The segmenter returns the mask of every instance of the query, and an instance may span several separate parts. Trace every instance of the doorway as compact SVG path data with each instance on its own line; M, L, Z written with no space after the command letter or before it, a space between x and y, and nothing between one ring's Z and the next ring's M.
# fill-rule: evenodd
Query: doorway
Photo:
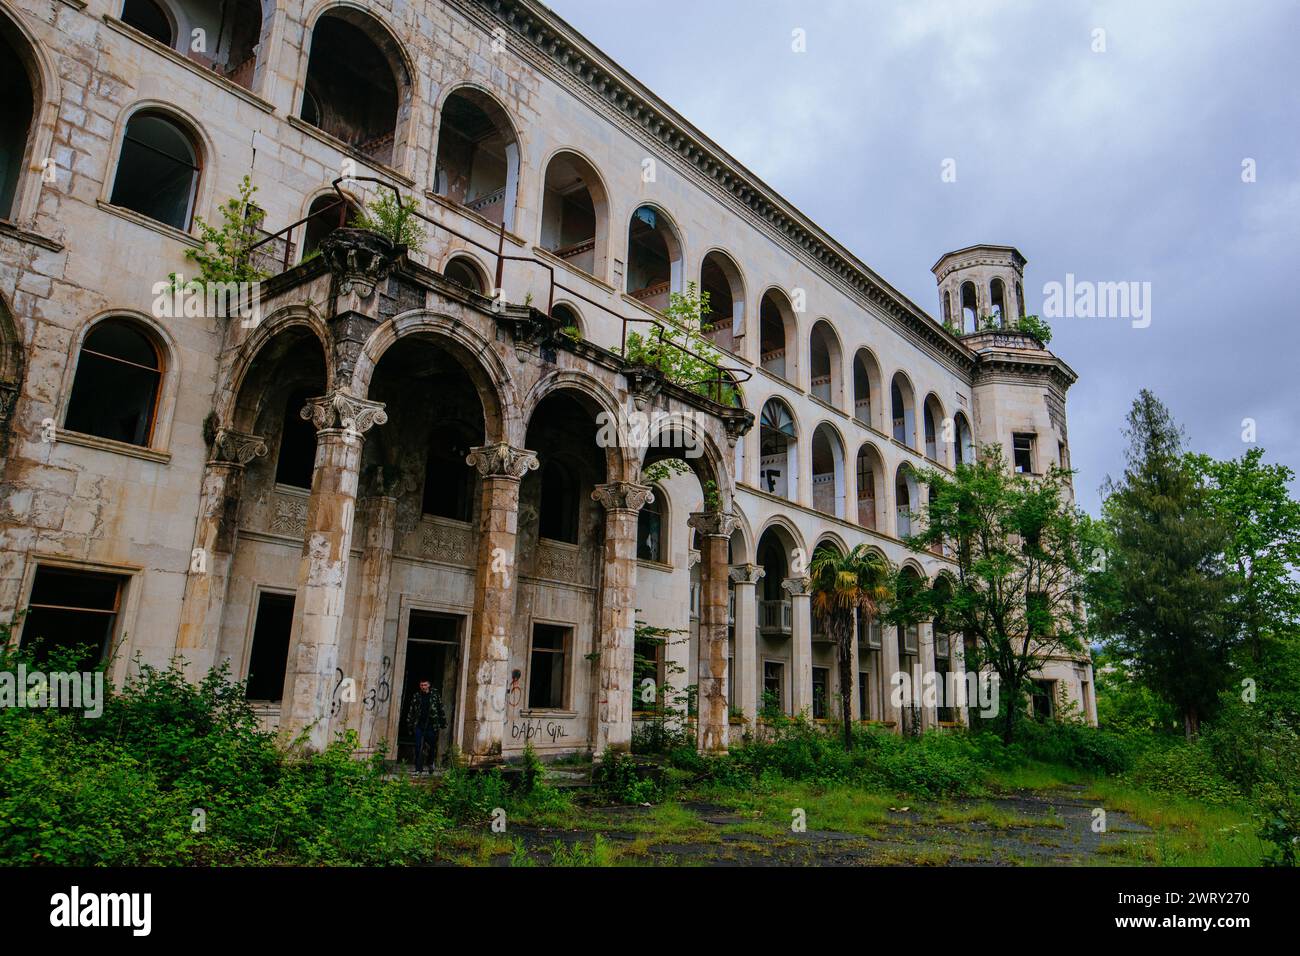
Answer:
M441 696L446 719L445 725L438 733L435 764L442 765L451 746L457 724L458 695L460 679L462 617L419 610L411 610L408 622L401 706L399 717L397 760L411 764L414 760L414 736L407 717L408 705L422 680L428 680Z

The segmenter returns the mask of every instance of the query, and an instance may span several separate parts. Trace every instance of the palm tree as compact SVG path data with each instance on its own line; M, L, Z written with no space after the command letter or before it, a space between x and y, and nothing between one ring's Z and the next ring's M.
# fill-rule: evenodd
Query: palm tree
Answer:
M851 659L852 640L857 612L862 611L875 616L891 598L894 571L887 559L877 551L860 544L844 555L834 548L823 545L816 549L809 567L813 612L823 623L827 634L836 644L838 653L841 706L846 750L852 747L851 694L854 688L854 663Z

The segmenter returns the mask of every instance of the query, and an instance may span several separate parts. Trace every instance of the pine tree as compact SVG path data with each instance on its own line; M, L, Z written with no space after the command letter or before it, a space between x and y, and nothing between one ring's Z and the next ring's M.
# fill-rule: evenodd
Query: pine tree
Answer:
M1235 585L1224 558L1229 539L1225 524L1210 506L1208 489L1183 456L1184 436L1165 405L1144 388L1132 405L1124 434L1129 444L1123 478L1117 483L1107 479L1103 515L1109 527L1110 547L1105 572L1093 576L1093 618L1101 632L1112 636L1118 649L1132 662L1136 677L1181 714L1187 739L1197 736L1201 721L1211 715L1229 676L1229 663L1235 639L1230 619Z

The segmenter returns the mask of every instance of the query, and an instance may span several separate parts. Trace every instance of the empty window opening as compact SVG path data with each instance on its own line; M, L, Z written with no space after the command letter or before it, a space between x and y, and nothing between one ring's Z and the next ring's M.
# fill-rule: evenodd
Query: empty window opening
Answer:
M131 322L109 318L95 325L86 336L79 354L76 372L64 426L72 431L145 447L150 445L162 374L160 354L150 338Z
M422 501L423 513L465 522L470 522L473 512L477 472L465 462L471 448L478 443L467 427L453 422L439 422L433 427L429 441Z
M760 706L760 712L762 716L770 718L781 714L785 711L784 696L784 663L777 661L764 660L763 665L763 691Z
M909 468L905 465L899 467L896 477L895 493L897 525L897 535L900 539L912 535L913 529L912 512L914 503L918 503L917 488L916 482Z
M319 394L318 389L292 391L285 405L275 479L277 483L310 490L314 471L317 439L316 429L313 423L302 418L301 412L309 399Z
M307 259L319 250L321 241L336 229L344 227L358 215L358 209L352 202L341 200L337 194L327 194L316 198L310 205L307 213L309 217L303 227L303 260Z
M567 330L578 338L582 338L583 330L581 318L573 308L565 304L558 304L553 307L551 315L559 324L562 330Z
M637 560L660 562L665 562L663 534L663 490L655 486L654 490L655 500L643 506L638 516L637 545Z
M788 407L778 399L770 399L763 407L760 418L760 484L763 490L789 500L796 500L798 463L796 431L793 417Z
M181 230L189 228L199 176L198 154L191 136L170 118L152 111L140 111L132 116L126 126L111 199L112 204L137 212L149 218Z
M990 291L991 313L998 326L1006 326L1005 287L1003 281L999 278L994 278L990 285Z
M792 378L794 367L793 356L789 354L789 339L788 332L792 324L788 304L780 301L775 293L770 291L763 296L760 305L760 356L762 368L780 377L788 379Z
M328 12L319 18L311 32L309 60L300 116L303 120L340 140L379 163L392 164L395 159L395 141L403 83L399 83L399 70L404 80L405 67L394 61L395 51L381 49L370 33L383 34L363 13L348 10ZM384 46L390 46L392 42L385 37Z
M956 464L974 464L974 448L970 429L967 419L959 412L954 418L954 451Z
M628 294L650 308L661 311L668 306L670 292L678 291L677 282L680 271L680 248L672 229L665 216L650 206L641 206L634 212L629 226L626 289Z
M932 395L926 399L923 412L923 425L925 441L925 454L932 461L941 462L939 435L939 428L944 419L943 411L936 397Z
M814 431L812 449L812 473L813 507L821 513L843 518L844 477L843 464L843 451L838 437L830 427L822 424Z
M655 712L664 702L664 655L666 637L640 637L635 640L633 671L633 681L634 695L633 708L634 712ZM646 681L652 681L652 693L645 693Z
M1030 474L1034 473L1034 453L1035 435L1026 433L1015 433L1013 437L1013 464L1015 473Z
M915 446L914 398L910 384L900 374L895 376L891 384L892 437L910 448Z
M512 228L518 173L518 147L504 111L490 98L476 90L466 89L451 94L444 103L442 110L435 173L435 192L473 211L496 224ZM580 228L576 219L571 228Z
M563 709L565 705L565 685L569 638L572 632L571 628L547 624L535 624L533 629L530 662L528 705L530 709Z
M122 21L158 41L170 47L175 46L175 30L171 19L159 5L151 0L125 0L121 17Z
M837 368L839 357L838 344L827 323L819 322L814 326L810 339L811 389L813 396L829 404L834 403L838 396L838 377Z
M713 251L706 255L701 267L700 290L708 295L709 313L704 316L705 334L716 346L733 351L737 350L737 341L744 333L743 304L743 293L738 269L730 259L719 252Z
M869 719L870 712L869 699L870 675L868 671L859 671L857 677L858 714L861 721Z
M978 324L978 306L976 286L971 282L966 282L960 287L962 322L961 327L963 332L973 332L977 330Z
M33 105L36 100L34 85L19 55L16 44L10 41L4 20L0 17L0 88L9 91L0 102L0 219L11 218L19 181L25 169L25 160L33 117Z
M571 470L561 462L550 460L542 463L541 501L539 519L539 537L576 544L578 540L578 524L579 506L577 482Z
M823 720L829 717L828 700L829 702L830 668L813 666L812 671L812 715L814 719Z
M295 603L295 595L262 591L259 596L249 661L245 698L256 701L277 702L282 701Z
M879 390L879 372L873 357L864 350L860 350L855 357L854 364L854 416L860 421L872 427L876 426L873 411L873 394Z
M585 161L570 153L563 153L554 157L547 167L543 199L541 238L542 247L589 274L602 276L604 272L603 252L607 210L603 192L592 168Z
M882 528L879 510L883 503L881 499L884 471L882 461L878 451L872 445L863 445L859 450L857 457L857 521L860 526L877 531Z
M22 631L22 646L31 651L38 662L49 662L51 652L62 652L60 656L76 649L81 650L74 661L61 661L81 670L92 670L107 658L120 608L125 580L124 576L41 565L37 567Z
M477 267L469 260L464 257L454 257L448 261L443 271L444 277L464 288L482 295L486 294L486 283Z
M1033 680L1031 693L1033 717L1040 720L1052 720L1055 712L1055 680Z

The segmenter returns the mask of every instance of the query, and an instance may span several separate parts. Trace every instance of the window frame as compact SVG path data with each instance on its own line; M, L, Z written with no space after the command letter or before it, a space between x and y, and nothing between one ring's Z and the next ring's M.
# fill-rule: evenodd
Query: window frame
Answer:
M158 228L189 236L197 211L200 207L206 166L205 144L196 122L176 111L175 107L162 102L149 101L134 105L122 121L111 157L111 176L105 176L104 203L113 209ZM144 115L158 117L172 125L189 144L194 154L191 185L184 225L177 226L135 209L113 201L122 167L122 157L131 123ZM154 149L144 144L139 144L148 149Z
M577 625L571 622L534 618L529 623L528 641L523 706L521 716L536 714L574 714L572 694ZM535 653L562 654L560 701L559 706L534 706L531 701L533 688L534 668L534 657ZM536 650L535 641L538 626L563 630L562 648L559 652L548 649Z

